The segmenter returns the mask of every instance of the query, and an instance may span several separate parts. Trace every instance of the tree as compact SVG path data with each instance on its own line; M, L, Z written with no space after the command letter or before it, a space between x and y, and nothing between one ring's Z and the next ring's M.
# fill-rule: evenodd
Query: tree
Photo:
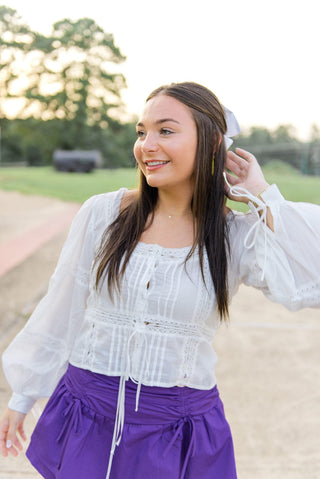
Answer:
M55 148L71 149L76 148L88 149L93 148L100 148L108 164L115 166L117 161L126 166L130 164L130 150L125 135L126 133L132 143L134 138L132 125L123 124L118 120L122 113L121 90L126 86L125 77L114 68L126 59L115 44L112 35L105 32L91 19L85 18L75 21L65 19L54 24L51 34L47 36L32 31L23 22L15 10L2 6L0 10L0 79L1 85L0 106L3 118L9 115L9 107L20 105L15 110L15 119L25 119L17 123L14 128L7 128L6 132L23 132L19 142L25 157L49 161Z
M274 143L297 143L296 132L296 130L294 126L290 124L285 124L287 125L281 125L276 128L273 133L273 139Z
M0 118L6 117L6 112L13 108L17 116L21 116L21 112L26 106L23 100L26 77L25 67L29 62L30 52L30 47L33 41L33 34L27 25L23 23L21 18L16 11L5 6L0 6Z
M32 47L34 51L38 51L43 54L38 58L43 70L40 83L34 84L25 91L28 98L38 102L38 106L42 111L42 119L48 119L57 118L67 120L77 119L78 125L84 124L93 125L97 124L102 127L108 127L111 110L121 106L121 90L126 86L124 76L118 73L110 73L113 64L119 64L125 60L119 49L115 46L113 36L105 32L91 19L85 18L74 22L66 19L54 24L52 33L50 37L44 37L40 34L35 35Z
M121 106L121 91L126 85L124 77L121 73L110 73L114 65L123 62L125 58L116 46L112 35L104 32L93 20L86 18L75 21L65 19L54 24L52 33L49 37L33 32L24 24L15 10L2 6L0 10L0 57L2 93L1 99L19 98L24 100L18 116L23 117L35 116L45 120L56 118L67 120L78 119L78 124L98 124L105 128L109 123L110 113Z
M310 137L310 142L313 143L320 144L320 129L318 125L314 124L312 124L310 130L309 139Z
M301 151L302 146L295 136L295 128L291 125L280 125L275 130L271 131L263 127L251 127L248 134L240 134L235 143L235 145L247 149L258 157L261 164L264 164L271 160L278 160L286 162L297 168L300 168L301 160Z

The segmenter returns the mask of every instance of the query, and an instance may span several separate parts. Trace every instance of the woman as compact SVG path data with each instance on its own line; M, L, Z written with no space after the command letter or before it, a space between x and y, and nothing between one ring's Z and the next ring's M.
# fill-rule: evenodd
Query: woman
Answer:
M0 444L3 455L16 454L21 447L17 432L24 440L23 419L38 397L51 396L33 434L26 456L45 478L149 478L205 478L235 479L236 473L231 434L218 393L214 370L216 362L212 341L219 324L228 317L228 304L242 282L260 289L272 300L280 302L291 309L320 306L320 208L314 205L286 203L275 185L268 185L255 158L244 150L226 153L227 137L239 133L238 125L231 112L223 108L213 93L196 83L181 83L159 88L149 96L138 124L134 152L141 174L139 191L122 190L93 197L84 204L75 219L47 293L22 331L5 352L3 357L4 369L14 393L0 423ZM225 205L226 195L235 200L248 203L251 211L247 215L231 212Z

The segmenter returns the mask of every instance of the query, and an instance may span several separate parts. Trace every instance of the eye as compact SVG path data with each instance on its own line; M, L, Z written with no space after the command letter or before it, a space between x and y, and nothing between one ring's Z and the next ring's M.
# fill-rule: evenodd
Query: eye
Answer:
M162 128L161 130L161 134L165 136L167 136L173 133L173 131L169 129L165 128Z
M146 133L142 130L137 130L136 134L137 133L138 138L142 138L145 134Z

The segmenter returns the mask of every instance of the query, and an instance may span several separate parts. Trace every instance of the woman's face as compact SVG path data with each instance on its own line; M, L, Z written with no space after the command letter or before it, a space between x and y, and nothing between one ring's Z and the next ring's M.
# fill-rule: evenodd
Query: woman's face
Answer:
M138 137L134 146L135 157L150 186L160 188L193 186L193 176L197 145L197 129L190 110L184 104L169 96L159 94L148 101L137 124L137 133Z

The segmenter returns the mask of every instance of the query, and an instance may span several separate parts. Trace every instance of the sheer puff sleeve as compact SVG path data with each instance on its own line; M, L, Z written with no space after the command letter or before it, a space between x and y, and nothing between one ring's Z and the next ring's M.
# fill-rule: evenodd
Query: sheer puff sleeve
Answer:
M320 206L306 203L295 203L285 200L279 191L276 185L271 185L262 195L264 202L248 193L250 213L246 214L238 213L231 214L230 237L231 270L229 274L230 282L234 293L240 282L258 288L271 300L282 304L292 311L305 307L320 307ZM274 222L274 232L265 223L267 208L270 208Z
M112 193L92 197L83 204L72 223L69 234L63 248L55 271L49 282L48 292L40 302L25 326L5 351L2 356L4 373L13 392L8 408L25 413L29 411L38 398L50 396L59 380L66 370L72 346L75 338L76 332L80 327L82 322L89 292L90 273L97 245L97 223L107 219L108 199Z

